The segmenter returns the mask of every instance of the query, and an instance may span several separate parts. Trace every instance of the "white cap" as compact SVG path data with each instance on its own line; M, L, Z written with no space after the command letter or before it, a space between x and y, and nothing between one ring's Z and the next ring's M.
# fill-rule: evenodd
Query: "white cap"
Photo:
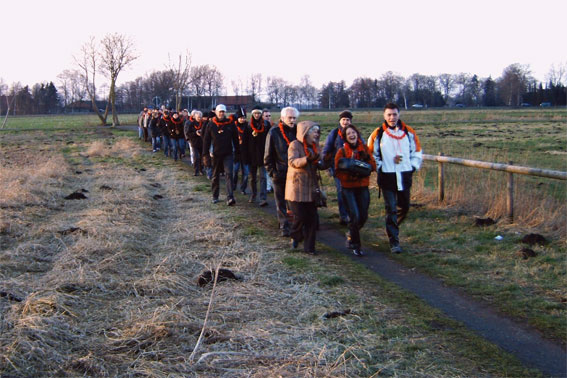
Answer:
M220 104L216 106L215 111L215 112L224 111L226 112L226 106L222 104Z

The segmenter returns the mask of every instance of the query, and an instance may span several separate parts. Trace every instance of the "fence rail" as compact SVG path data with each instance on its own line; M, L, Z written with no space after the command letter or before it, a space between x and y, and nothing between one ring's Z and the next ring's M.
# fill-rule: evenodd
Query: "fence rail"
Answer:
M513 174L519 174L563 180L567 180L567 172L527 167L513 165L512 161L507 164L486 162L445 156L441 152L438 156L424 154L422 159L429 161L438 162L438 200L443 203L445 195L444 185L445 179L444 164L453 164L477 168L507 172L508 173L507 184L507 215L510 222L512 223L514 219L514 179Z

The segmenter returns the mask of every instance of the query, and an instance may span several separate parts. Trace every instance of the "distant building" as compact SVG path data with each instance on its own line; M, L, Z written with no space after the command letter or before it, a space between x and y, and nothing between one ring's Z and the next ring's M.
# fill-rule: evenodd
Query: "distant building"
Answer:
M210 110L214 108L219 104L223 104L227 106L227 110L236 110L240 105L249 111L257 102L255 101L253 96L247 95L245 96L194 96L184 97L182 103L184 104L188 104L188 109Z

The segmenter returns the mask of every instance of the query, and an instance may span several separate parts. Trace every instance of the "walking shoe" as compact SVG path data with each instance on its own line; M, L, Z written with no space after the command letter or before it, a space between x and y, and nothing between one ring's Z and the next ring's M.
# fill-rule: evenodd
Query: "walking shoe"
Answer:
M248 201L250 203L254 203L256 201L256 197L255 195L251 195Z
M262 200L261 202L260 200L259 206L262 207L267 206L268 204L266 200Z
M291 240L292 248L296 249L298 247L299 241L293 238Z
M398 244L396 244L391 246L391 252L397 254L401 253L402 251L402 249L400 245Z
M357 256L362 256L365 254L359 249L354 249L352 250L354 255Z
M219 202L219 199L218 198L214 198L212 201L213 204L215 204Z
M234 198L231 198L227 200L227 205L229 206L233 206L236 202Z
M241 193L242 195L246 195L247 194L245 190L242 190Z

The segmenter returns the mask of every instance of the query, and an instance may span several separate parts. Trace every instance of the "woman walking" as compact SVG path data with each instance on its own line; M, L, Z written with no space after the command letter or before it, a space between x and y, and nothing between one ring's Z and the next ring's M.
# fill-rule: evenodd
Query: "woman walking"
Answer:
M346 235L348 248L352 249L354 255L359 256L364 255L361 249L360 230L364 225L368 217L368 211L370 199L368 187L370 171L376 171L376 162L371 152L362 139L361 135L354 125L350 124L345 129L346 142L337 152L335 156L335 168L336 176L340 181L342 189L342 196L349 218L348 226L349 230ZM371 170L368 170L368 175L359 173L352 170L341 169L340 159L354 159L371 165Z
M315 254L315 243L318 218L314 192L318 187L317 176L317 170L320 165L319 141L320 133L320 126L312 121L303 121L297 124L297 139L291 142L288 149L288 166L285 189L285 198L288 202L294 217L290 232L292 239L292 245L295 249L300 241L304 240L304 253Z

